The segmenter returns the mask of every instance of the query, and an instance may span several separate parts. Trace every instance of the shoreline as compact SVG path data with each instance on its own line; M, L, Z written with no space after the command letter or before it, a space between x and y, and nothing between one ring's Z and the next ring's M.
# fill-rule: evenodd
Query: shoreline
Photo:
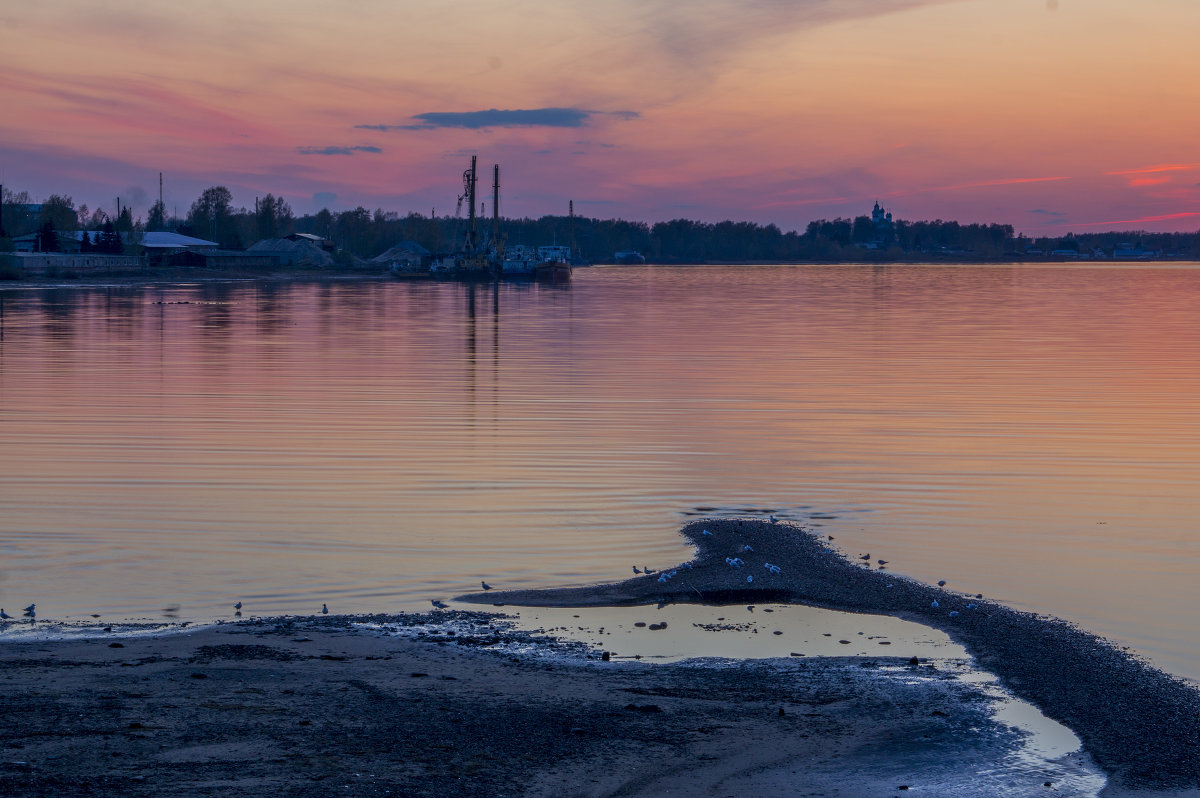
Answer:
M439 279L429 275L398 279L386 270L308 270L302 269L273 272L246 270L203 269L191 267L181 267L153 272L139 271L90 272L76 277L48 279L0 279L0 289L92 288L118 286L122 287L201 283L272 282L331 282L354 281L405 282L463 282L455 279ZM872 267L888 266L981 267L1004 266L1068 266L1106 268L1122 267L1137 268L1171 268L1200 262L1190 258L1146 260L999 259L995 260L926 259L886 261L708 261L700 263L656 263L637 265L596 263L590 265L606 268L704 267L811 266L849 266Z
M588 606L669 603L800 603L842 611L891 615L939 629L964 646L982 668L996 675L1007 689L1075 732L1115 787L1134 790L1200 790L1200 690L1066 621L1027 613L847 561L810 532L790 523L712 519L688 523L680 532L698 550L694 559L664 573L676 574L660 582L661 574L639 576L620 582L594 586L465 594L455 599L466 603L535 606ZM779 567L778 574L766 569L766 562ZM729 565L727 558L743 560L743 565Z
M1084 754L1032 765L1022 758L1023 733L989 717L990 700L951 670L886 656L654 664L603 659L598 651L519 630L493 614L450 610L408 615L254 619L165 634L9 643L0 647L0 743L0 794L13 796L218 795L592 796L727 795L895 795L908 788L933 796L1043 795L1046 782L1077 795L1072 785L1095 784L1099 776Z

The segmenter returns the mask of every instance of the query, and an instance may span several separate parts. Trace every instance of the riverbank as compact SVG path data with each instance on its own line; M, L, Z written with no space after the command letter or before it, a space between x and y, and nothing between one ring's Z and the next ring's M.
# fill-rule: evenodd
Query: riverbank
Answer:
M828 542L795 525L752 520L705 520L686 525L681 532L698 549L696 558L671 570L605 585L547 590L476 593L459 597L459 601L532 606L590 606L685 602L739 603L773 601L794 602L847 611L894 615L943 630L967 649L983 667L999 676L1005 686L1078 734L1087 750L1119 789L1200 790L1200 691L1103 640L1061 620L1019 612L999 604L872 569L870 559L853 564L831 549Z
M993 720L980 690L935 665L882 656L660 665L604 659L601 652L521 632L493 614L445 611L419 615L251 620L184 632L123 634L120 629L81 640L5 642L0 651L0 793L7 796L216 795L594 796L743 795L931 795L1051 794L1093 774L1084 758L1006 770L1001 763L1020 760L1022 734Z

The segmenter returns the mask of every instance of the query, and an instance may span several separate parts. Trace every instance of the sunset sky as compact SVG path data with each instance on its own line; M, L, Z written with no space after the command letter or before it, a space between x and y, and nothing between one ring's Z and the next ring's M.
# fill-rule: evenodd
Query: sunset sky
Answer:
M0 183L38 198L63 192L79 203L113 205L117 196L144 216L164 171L166 205L183 213L204 187L222 183L246 207L265 192L283 195L297 213L362 206L450 214L471 154L502 166L502 211L507 217L566 212L569 198L583 215L656 221L673 218L754 220L800 230L812 219L863 214L878 199L899 218L1007 222L1029 235L1116 229L1200 230L1200 59L1194 54L1200 7L1194 0L804 0L357 0L352 3L269 0L157 3L140 0L44 0L0 5Z

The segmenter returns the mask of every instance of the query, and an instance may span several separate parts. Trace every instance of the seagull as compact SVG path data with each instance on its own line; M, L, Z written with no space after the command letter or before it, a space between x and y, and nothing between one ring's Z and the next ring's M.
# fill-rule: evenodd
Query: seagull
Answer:
M878 559L877 561L880 566L884 566L888 564L889 561L882 559Z
M933 608L937 608L940 606L938 601L936 599L932 601L931 606Z
M234 605L233 605L235 610L239 611L241 610L243 605L241 601L240 600Z
M481 580L481 585L483 590L491 590L492 588L491 586L486 583L486 582Z
M753 581L753 577L752 575L748 575L747 577L747 581L748 583L752 583Z
M633 573L637 574L641 574L642 573L641 569L640 571L636 565L632 567Z
M436 608L441 609L447 608L447 605L439 600L431 600L432 606Z
M658 573L658 571L654 569L650 569L649 567L643 566L643 571L647 574L651 574Z
M753 552L753 550L751 546L747 544L743 547L742 551L745 552Z
M328 612L327 604L323 603L321 612L323 613L321 614L328 614L329 610ZM437 604L437 602L434 603Z
M858 558L865 561L870 561L871 557L869 553L862 555Z
M702 529L702 535L707 536L711 536L714 534L705 528L703 531Z
M972 610L977 608L977 604L971 603L967 605L967 608Z
M30 604L30 605L23 609L24 612L32 613L35 611L36 605L37 604Z
M12 618L12 616L10 616L0 607L0 620L8 620Z
M775 515L770 515L769 517L769 521L771 524L775 524L779 521L778 520Z
M945 580L939 580L938 583L937 583L939 587L943 587L947 584Z
M950 617L955 617L961 614L957 611L951 611L949 614Z

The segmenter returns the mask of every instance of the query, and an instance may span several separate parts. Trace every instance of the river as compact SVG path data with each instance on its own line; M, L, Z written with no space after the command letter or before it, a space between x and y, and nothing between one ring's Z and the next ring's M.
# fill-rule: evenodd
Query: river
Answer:
M226 619L240 600L245 614L385 612L416 609L488 583L513 588L614 580L688 558L677 526L696 516L776 514L830 535L847 556L888 560L888 570L1074 621L1131 648L1172 673L1200 680L1200 369L1200 264L1000 266L595 267L577 270L569 286L351 281L0 289L0 604L10 612L36 601L39 619Z

